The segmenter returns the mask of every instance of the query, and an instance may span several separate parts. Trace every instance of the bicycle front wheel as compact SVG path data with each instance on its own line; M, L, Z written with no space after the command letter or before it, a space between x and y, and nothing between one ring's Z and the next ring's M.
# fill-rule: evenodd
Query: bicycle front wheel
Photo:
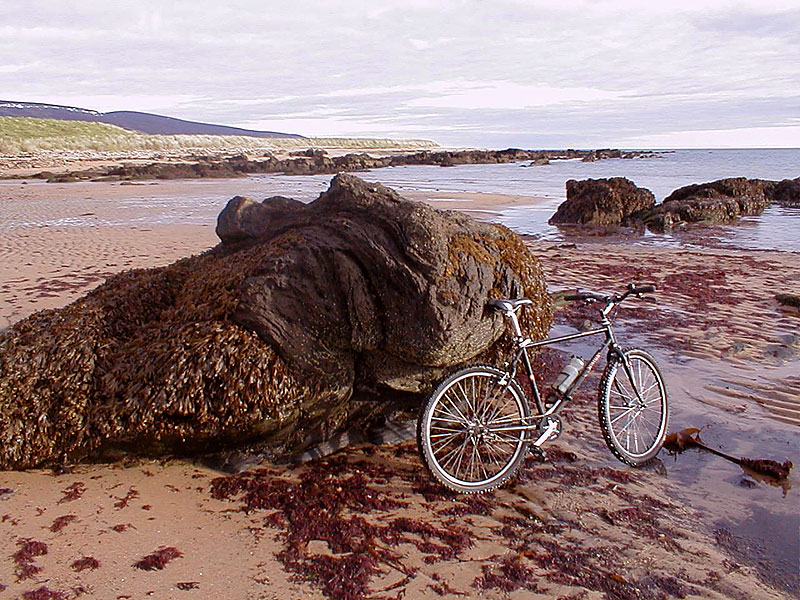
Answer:
M619 460L634 467L642 466L656 456L662 447L668 426L669 413L667 388L662 375L653 357L644 350L630 349L623 352L629 366L627 370L622 359L611 360L606 368L601 382L598 412L602 431L608 447Z
M444 380L429 398L419 416L417 430L418 444L423 463L437 480L452 490L467 493L485 492L500 486L512 476L524 458L528 447L528 437L525 428L530 412L526 397L515 381L509 379L506 373L489 366L478 366L460 370Z

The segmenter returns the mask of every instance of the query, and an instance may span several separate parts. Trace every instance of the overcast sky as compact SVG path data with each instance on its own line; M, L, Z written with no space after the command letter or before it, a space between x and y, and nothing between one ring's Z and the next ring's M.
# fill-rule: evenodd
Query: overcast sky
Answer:
M544 148L585 147L800 147L800 0L694 1L605 1L395 0L307 2L300 0L135 1L99 0L2 0L0 7L0 99L65 104L104 111L141 110L192 120L320 136L370 136L429 138L445 145Z

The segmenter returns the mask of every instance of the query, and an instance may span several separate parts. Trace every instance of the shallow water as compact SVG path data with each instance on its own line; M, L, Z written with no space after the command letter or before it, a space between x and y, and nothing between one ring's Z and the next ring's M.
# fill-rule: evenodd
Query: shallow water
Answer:
M572 179L627 177L639 186L651 189L659 202L678 187L730 177L743 177L780 180L800 176L800 150L796 149L760 150L678 150L660 154L658 158L614 159L585 163L578 160L555 161L548 165L526 167L527 162L496 165L464 165L446 168L431 166L405 166L371 171L377 181L400 190L441 194L449 192L498 193L542 198L546 201L534 206L509 208L501 212L497 220L511 229L538 239L561 241L572 238L569 228L560 229L546 222L566 198L565 181ZM708 237L714 245L752 249L773 249L791 251L800 249L800 209L772 207L759 217L746 217L738 225L715 227L698 236L697 232L666 234L628 231L625 236L631 243L679 246L708 245L702 237Z
M565 198L566 180L621 176L652 190L659 200L681 186L735 176L770 179L800 177L800 149L784 150L679 150L661 154L658 158L614 159L585 163L578 160L556 161L548 165L526 167L527 162L492 165L462 165L445 168L434 166L403 166L372 170L358 175L404 192L426 193L469 205L464 199L448 199L445 194L479 193L513 195L539 199L535 205L485 211L489 218L536 239L568 241L575 237L568 227L560 229L546 222ZM35 188L42 186L49 190L62 186L37 182L21 187L18 182L0 182L0 200L30 197L26 202L3 202L0 208L0 230L24 227L61 226L201 224L213 223L229 198L235 195L247 195L257 199L280 195L310 202L328 188L332 175L296 176L272 175L254 175L246 178L226 180L193 180L116 188L115 197L110 199L102 190L109 184L80 183L68 184L69 188L85 190L85 198L67 194L54 215L52 202L44 204L36 197ZM738 225L701 228L670 234L628 231L600 237L604 242L622 238L628 243L682 247L713 246L792 251L800 250L800 210L773 206L757 217L745 217Z
M691 449L672 457L663 449L653 468L675 483L678 499L700 512L703 526L723 538L735 557L739 553L746 562L753 561L763 577L791 594L800 592L797 576L797 558L800 554L800 514L797 510L800 487L800 428L774 421L765 409L756 404L749 404L744 412L732 412L698 401L698 396L715 396L715 390L742 376L738 366L716 360L691 359L682 364L677 362L671 351L654 346L645 334L627 332L623 321L614 325L622 344L644 348L656 357L666 380L670 395L670 433L690 427L702 428L701 437L706 444L734 456L779 461L792 460L795 465L788 480L779 485L772 481L746 472L740 466L701 450ZM587 358L603 339L592 337L557 345L555 348ZM758 371L766 378L779 379L800 369L800 361L796 360L776 369L758 365ZM575 332L569 326L555 325L549 335L554 336ZM619 468L619 464L608 451L606 457L608 466ZM729 399L720 396L720 405L726 405ZM697 527L698 523L687 523L686 528ZM564 412L568 419L570 409L568 405ZM568 437L570 433L568 425L563 434ZM599 423L595 432L601 436ZM604 368L602 360L597 369Z

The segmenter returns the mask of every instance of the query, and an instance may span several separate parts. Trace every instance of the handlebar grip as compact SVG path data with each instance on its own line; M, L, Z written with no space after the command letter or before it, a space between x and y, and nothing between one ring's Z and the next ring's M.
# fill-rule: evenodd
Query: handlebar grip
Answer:
M569 301L577 301L584 300L586 296L580 295L566 295L568 296L564 296L564 300Z
M645 285L634 289L634 293L639 294L647 293L651 293L655 291L655 286L651 285Z

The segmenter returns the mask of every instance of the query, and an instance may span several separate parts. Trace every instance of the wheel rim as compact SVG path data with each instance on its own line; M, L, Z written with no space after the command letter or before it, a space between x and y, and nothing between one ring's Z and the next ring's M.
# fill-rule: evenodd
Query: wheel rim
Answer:
M663 381L649 361L637 356L629 356L632 379L639 392L638 397L632 386L623 366L619 363L609 386L609 398L607 403L606 414L609 431L620 448L632 457L643 457L659 444L665 424L665 401L666 395Z
M455 379L437 398L427 416L426 429L429 433L426 440L428 453L443 476L452 483L466 487L485 486L503 477L513 465L524 448L525 431L496 431L500 427L518 426L525 417L522 400L512 385L500 386L498 376L488 373L471 373Z

